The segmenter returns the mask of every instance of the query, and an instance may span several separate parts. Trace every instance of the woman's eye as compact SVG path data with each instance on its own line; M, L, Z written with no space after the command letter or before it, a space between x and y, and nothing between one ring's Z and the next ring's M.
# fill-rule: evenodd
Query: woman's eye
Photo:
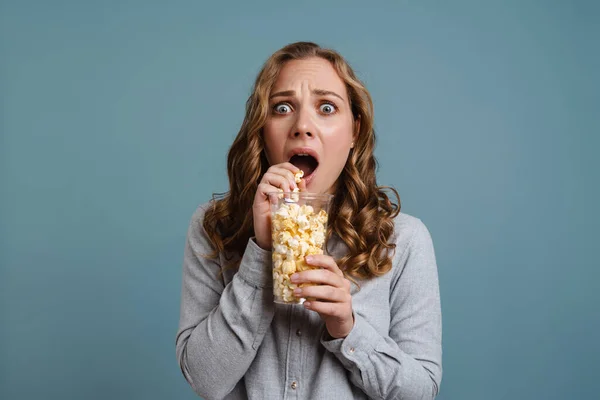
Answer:
M275 112L279 114L285 114L290 112L291 111L291 107L289 105L285 104L279 104L274 107Z
M320 106L320 111L324 114L331 114L335 113L336 109L334 105L329 103L325 103Z

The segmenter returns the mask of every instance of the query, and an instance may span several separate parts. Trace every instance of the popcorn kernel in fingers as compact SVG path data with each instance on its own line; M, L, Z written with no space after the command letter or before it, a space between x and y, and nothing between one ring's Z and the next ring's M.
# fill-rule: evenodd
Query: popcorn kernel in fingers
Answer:
M297 188L295 188L293 192L290 196L291 201L296 202L300 201L299 200L299 193L301 191Z
M297 184L301 182L302 177L304 176L304 171L302 170L300 170L294 174L295 181Z

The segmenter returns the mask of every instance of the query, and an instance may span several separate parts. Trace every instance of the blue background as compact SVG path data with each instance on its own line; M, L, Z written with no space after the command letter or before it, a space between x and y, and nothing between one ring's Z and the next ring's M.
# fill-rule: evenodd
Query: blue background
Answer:
M175 357L184 238L191 213L213 193L227 190L225 154L243 119L243 108L253 80L265 58L283 45L298 40L311 40L338 50L349 60L374 96L378 137L379 182L399 189L404 212L420 217L431 230L438 258L444 322L444 375L439 399L587 399L598 395L600 266L594 251L598 246L599 157L600 61L598 48L600 7L595 1L495 1L297 2L103 1L13 1L0 1L0 268L0 399L196 399L180 372Z

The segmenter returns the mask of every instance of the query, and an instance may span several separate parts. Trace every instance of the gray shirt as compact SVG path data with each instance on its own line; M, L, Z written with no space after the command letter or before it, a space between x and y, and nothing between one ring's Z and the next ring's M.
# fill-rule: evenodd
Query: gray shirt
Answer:
M433 245L429 232L421 220L403 213L396 216L393 240L396 244L392 270L380 277L359 281L360 289L352 284L352 298L355 326L345 339L331 339L319 315L299 305L281 305L273 302L271 252L261 249L252 239L248 242L237 273L227 268L220 276L221 266L228 261L222 253L216 261L202 256L212 252L202 222L207 204L199 207L193 216L189 227L184 255L180 321L176 339L176 355L184 376L196 393L207 400L218 399L432 399L437 395L442 376L441 315L437 268ZM335 258L342 256L348 249L335 234L328 243L328 252Z

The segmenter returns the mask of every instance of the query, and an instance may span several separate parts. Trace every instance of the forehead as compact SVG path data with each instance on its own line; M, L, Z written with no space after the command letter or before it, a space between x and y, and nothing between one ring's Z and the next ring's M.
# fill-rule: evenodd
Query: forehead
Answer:
M299 90L299 87L306 85L311 89L317 89L334 91L344 98L347 98L346 86L333 67L330 62L322 58L315 57L311 58L298 60L292 60L285 63L280 72L273 88L273 92L283 90Z

